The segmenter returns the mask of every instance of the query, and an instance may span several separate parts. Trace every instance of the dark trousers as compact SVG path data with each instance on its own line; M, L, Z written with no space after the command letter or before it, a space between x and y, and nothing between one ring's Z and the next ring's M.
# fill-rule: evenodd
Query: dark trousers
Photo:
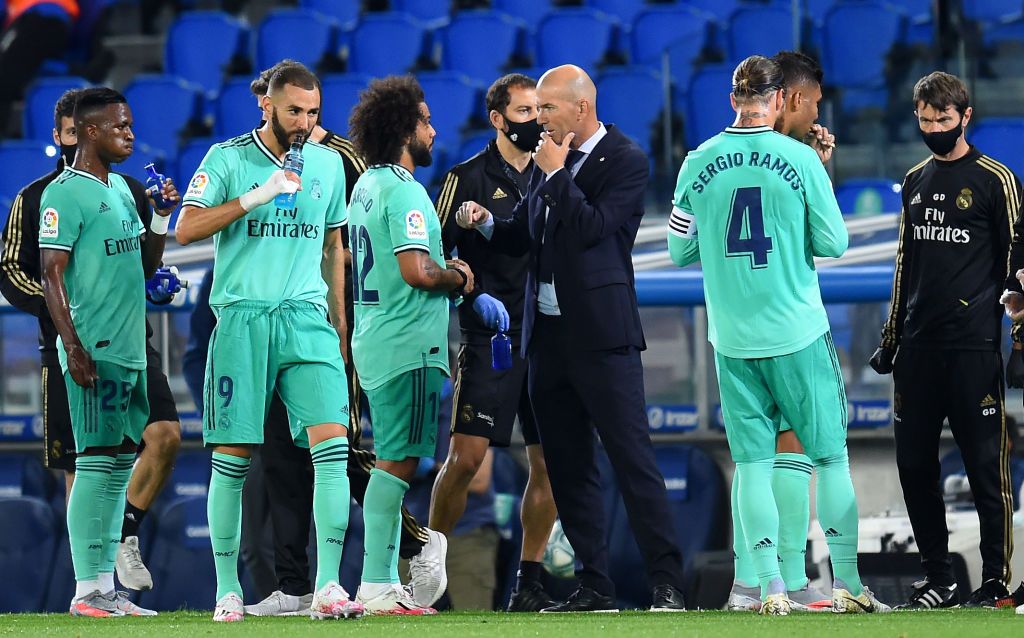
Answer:
M286 594L300 596L311 592L310 571L307 548L310 538L314 471L309 451L295 446L290 433L287 410L275 391L265 428L265 441L260 451L274 533L275 568L279 589ZM362 506L371 471L375 462L374 454L359 447L358 409L354 409L348 435L350 446L348 465L351 495ZM401 558L409 558L418 554L426 541L426 533L413 516L403 507L403 524L399 550ZM353 379L350 394L353 406L359 404L358 386Z
M595 432L599 435L613 468L633 533L644 558L650 586L668 584L683 590L682 560L669 512L664 479L658 470L648 430L640 352L630 347L610 351L572 352L565 345L569 326L561 319L538 314L529 356L529 388L554 497L563 528L582 565L580 583L605 595L614 595L614 585L608 577L607 523L595 459Z
M1009 450L1004 411L1004 386L1002 360L1000 352L943 350L902 347L899 351L894 370L895 392L894 402L897 463L905 501L926 576L933 583L947 585L954 582L948 548L948 532L940 478L939 442L944 420L948 418L953 436L961 452L980 521L980 549L983 562L982 578L1008 582L1012 547L1012 491L1009 469Z

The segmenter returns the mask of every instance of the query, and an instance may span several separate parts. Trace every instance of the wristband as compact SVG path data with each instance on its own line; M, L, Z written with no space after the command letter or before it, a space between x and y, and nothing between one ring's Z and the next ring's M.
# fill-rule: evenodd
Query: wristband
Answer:
M454 289L459 291L463 290L468 282L468 278L466 274L458 267L453 266L448 269L456 272L460 275L462 279L461 284Z
M160 235L166 235L168 231L170 216L162 216L154 213L150 225L150 230L154 233Z

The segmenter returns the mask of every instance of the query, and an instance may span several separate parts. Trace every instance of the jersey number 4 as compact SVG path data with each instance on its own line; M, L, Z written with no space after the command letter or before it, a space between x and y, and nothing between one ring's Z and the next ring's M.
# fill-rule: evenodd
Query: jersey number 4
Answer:
M373 251L368 230L364 226L352 225L350 233L350 242L353 252L352 267L353 289L353 303L374 304L379 304L379 290L366 287L366 279L373 267L374 263Z
M728 225L726 240L726 256L731 257L749 257L751 269L760 269L768 266L768 254L773 251L773 239L765 235L761 195L761 190L758 186L735 189Z

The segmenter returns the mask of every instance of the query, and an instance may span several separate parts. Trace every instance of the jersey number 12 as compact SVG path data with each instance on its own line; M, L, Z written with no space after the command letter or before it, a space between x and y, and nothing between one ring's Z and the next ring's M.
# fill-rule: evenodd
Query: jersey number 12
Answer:
M365 226L354 225L351 227L350 244L353 252L352 263L353 295L354 303L373 304L379 304L379 290L366 288L366 279L374 264L374 256L369 234Z
M758 186L735 189L728 224L726 240L726 253L728 257L749 257L751 268L760 269L768 266L768 255L773 249L773 239L765 235L761 195L761 190Z

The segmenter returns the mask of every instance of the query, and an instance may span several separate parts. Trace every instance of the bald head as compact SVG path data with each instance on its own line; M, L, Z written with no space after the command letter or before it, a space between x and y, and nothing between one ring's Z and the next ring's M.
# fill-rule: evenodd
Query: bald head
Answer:
M537 95L539 110L538 122L542 125L556 143L560 143L564 136L570 132L575 133L575 138L572 142L572 147L578 147L599 129L596 108L597 89L593 81L583 69L574 65L563 65L549 70L542 75L537 86Z

